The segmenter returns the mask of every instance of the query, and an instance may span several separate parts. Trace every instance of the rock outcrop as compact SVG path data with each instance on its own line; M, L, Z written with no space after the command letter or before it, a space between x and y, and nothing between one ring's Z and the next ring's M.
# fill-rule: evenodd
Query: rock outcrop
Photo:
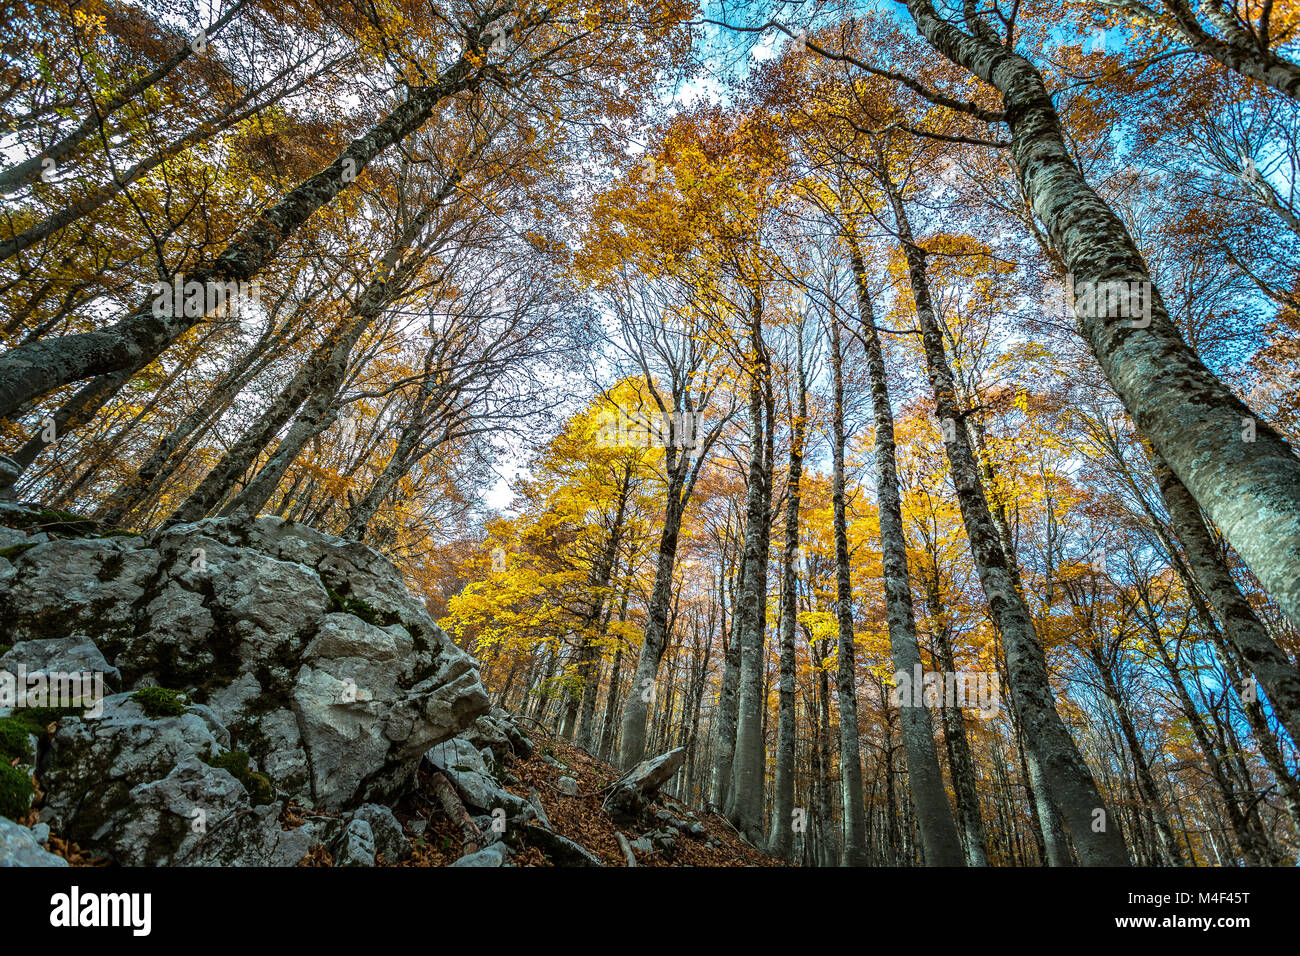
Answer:
M617 823L629 823L638 821L646 812L659 787L673 777L683 765L686 757L686 748L679 747L653 758L647 759L638 764L616 784L604 802L604 807Z
M353 864L404 853L402 832L385 807L413 787L420 760L430 748L468 731L472 749L520 747L519 732L492 716L475 661L442 632L387 559L361 544L275 518L211 519L173 527L151 537L86 535L87 527L74 525L67 536L35 529L0 552L0 637L7 645L0 668L21 665L28 672L100 672L109 691L100 717L65 710L40 748L35 771L46 796L41 818L87 850L125 864L295 864L315 845L333 844ZM288 830L279 823L288 800L316 818ZM6 505L0 521L16 513Z

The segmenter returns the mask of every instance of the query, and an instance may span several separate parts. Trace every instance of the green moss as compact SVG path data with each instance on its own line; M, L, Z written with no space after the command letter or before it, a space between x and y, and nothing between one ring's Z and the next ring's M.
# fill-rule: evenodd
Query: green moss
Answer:
M380 611L364 600L353 598L346 598L331 589L326 589L331 602L331 611L349 613L374 626L381 627L387 627L400 622L401 618L398 613L390 611Z
M19 717L0 718L0 763L9 764L16 759L24 763L32 763L34 759L30 744L30 736L35 735L39 736L44 733L43 729Z
M250 758L248 753L232 750L215 757L204 758L209 765L225 770L238 780L249 794L253 805L271 804L275 798L275 791L268 777L263 774L252 771L249 766Z
M31 780L27 773L6 764L0 766L0 815L17 821L27 814L31 805L33 793Z
M26 708L21 713L20 717L36 728L38 735L43 734L50 723L66 717L83 717L85 708L77 706L69 707L44 707Z
M0 643L0 656L5 654L12 649L12 645L8 644Z
M134 692L131 698L141 705L145 713L149 718L154 719L179 716L184 713L185 703L179 692L159 687L147 687Z
M66 535L88 535L96 533L99 529L99 524L92 519L72 513L50 509L36 509L26 512L7 515L6 522L9 526L17 528L43 530Z
M0 558L12 560L26 551L37 546L38 542L24 542L0 549Z

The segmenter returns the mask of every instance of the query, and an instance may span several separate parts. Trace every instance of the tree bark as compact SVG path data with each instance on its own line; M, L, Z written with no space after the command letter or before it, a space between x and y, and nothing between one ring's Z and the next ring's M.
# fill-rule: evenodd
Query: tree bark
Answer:
M946 356L941 332L933 311L923 249L915 242L903 203L877 146L878 173L895 218L898 236L907 264L937 415L944 430L944 445L963 520L980 581L1004 645L1013 701L1030 748L1084 865L1128 866L1128 854L1084 759L1056 708L1045 659L1028 609L1007 568L1007 560L980 480L979 467L963 421L965 414L957 407L955 382Z
M1064 142L1053 101L1037 68L1027 59L983 37L971 37L938 16L930 0L907 0L908 8L922 35L943 55L1000 91L1012 137L1011 149L1025 192L1077 286L1094 289L1109 282L1136 283L1145 295L1148 312L1141 318L1099 314L1116 310L1089 308L1086 295L1074 303L1079 329L1134 421L1244 559L1293 624L1300 627L1300 461L1288 443L1207 369L1174 327L1143 259L1122 221L1086 182Z
M911 676L922 667L911 592L896 455L894 423L882 347L866 280L864 263L854 234L847 237L866 354L875 423L875 452L879 518L886 611L892 656L896 671ZM907 700L900 703L901 731L910 786L928 866L961 866L965 861L948 801L938 758L930 714L917 687Z

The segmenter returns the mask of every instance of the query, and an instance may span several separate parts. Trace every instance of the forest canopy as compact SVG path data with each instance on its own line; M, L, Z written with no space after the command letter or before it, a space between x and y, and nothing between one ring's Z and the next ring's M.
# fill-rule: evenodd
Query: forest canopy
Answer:
M687 757L667 788L689 806L716 808L752 847L802 865L1294 865L1300 852L1300 83L1300 6L1293 2L926 0L797 3L557 0L7 0L0 28L0 498L95 522L103 532L146 535L207 518L267 514L367 544L392 560L447 634L478 660L494 702L621 771L678 746Z

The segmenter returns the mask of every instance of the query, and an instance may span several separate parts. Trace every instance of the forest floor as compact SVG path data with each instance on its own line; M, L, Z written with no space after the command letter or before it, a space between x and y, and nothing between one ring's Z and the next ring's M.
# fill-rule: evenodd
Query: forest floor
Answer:
M618 827L600 805L610 786L621 776L616 768L534 725L527 732L537 746L528 758L507 757L504 769L520 782L505 781L505 788L524 799L536 788L554 832L582 845L610 866L628 866L615 834L619 829L630 842L642 835L638 830ZM658 853L650 855L637 854L637 866L785 866L790 864L748 846L724 817L686 806L662 795L651 810L666 808L683 817L688 810L720 846L709 846L706 838L693 838L683 833L671 860ZM421 770L421 789L395 809L417 849L401 866L446 866L460 857L462 832L441 810ZM524 835L524 848L512 857L513 864L523 866L553 866L540 848L529 845ZM576 797L561 792L559 780L566 775L579 783ZM428 820L423 836L413 836L410 825L418 819Z

